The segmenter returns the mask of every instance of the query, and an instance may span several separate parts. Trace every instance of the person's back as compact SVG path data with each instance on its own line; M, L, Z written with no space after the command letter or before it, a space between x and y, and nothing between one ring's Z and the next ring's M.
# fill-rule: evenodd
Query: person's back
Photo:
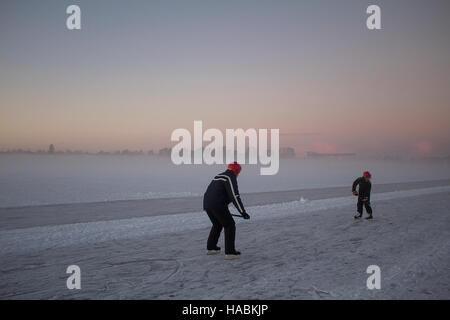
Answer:
M230 198L227 189L233 186L232 195L230 196L235 197L237 191L237 196L239 196L235 174L230 170L226 170L226 171L215 176L209 185L204 195L203 202L203 209L221 209L227 207L234 200Z

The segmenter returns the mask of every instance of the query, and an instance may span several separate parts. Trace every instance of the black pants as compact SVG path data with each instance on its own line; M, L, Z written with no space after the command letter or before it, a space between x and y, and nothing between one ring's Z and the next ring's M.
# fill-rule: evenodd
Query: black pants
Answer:
M214 249L217 245L218 240L220 236L222 229L224 229L225 237L225 253L228 254L235 252L235 222L230 213L227 207L222 209L206 209L208 216L213 224L208 238L207 245L207 249L210 250Z
M363 206L365 207L366 211L369 215L372 215L372 209L370 204L370 200L368 200L364 201L363 199L359 198L358 197L357 207L357 211L361 216L363 212Z

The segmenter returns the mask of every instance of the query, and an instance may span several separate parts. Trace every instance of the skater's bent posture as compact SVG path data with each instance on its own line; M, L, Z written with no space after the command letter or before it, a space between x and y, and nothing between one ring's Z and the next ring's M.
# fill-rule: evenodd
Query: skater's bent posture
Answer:
M372 219L372 209L370 204L371 184L371 174L367 171L365 171L362 177L357 178L353 183L352 188L352 193L357 196L358 196L357 209L358 214L353 218L358 219L362 217L363 210L363 206L364 206L368 215L367 219ZM358 191L356 191L357 186L359 186Z
M236 179L241 170L241 166L236 162L228 165L227 170L220 174L216 175L208 187L204 195L203 204L204 209L208 215L212 223L212 227L207 242L207 254L213 254L221 252L217 244L222 228L224 229L225 237L225 258L228 259L238 258L240 254L235 248L235 222L228 208L228 204L232 202L244 219L249 219L250 217L246 212L240 197Z

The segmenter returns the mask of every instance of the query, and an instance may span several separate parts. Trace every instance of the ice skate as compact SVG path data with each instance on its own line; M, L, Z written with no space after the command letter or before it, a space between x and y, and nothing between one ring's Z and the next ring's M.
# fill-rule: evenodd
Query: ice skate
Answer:
M210 250L208 249L206 254L209 255L215 255L220 253L221 248L217 246L216 247L216 248Z
M227 260L231 260L240 258L241 253L238 251L236 251L231 253L225 254L225 259Z

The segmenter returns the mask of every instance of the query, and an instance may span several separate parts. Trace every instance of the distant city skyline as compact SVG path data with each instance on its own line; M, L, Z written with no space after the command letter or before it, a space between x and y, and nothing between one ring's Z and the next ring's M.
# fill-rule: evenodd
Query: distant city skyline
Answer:
M0 149L46 149L50 143L63 150L156 150L171 146L170 135L175 128L192 128L193 120L202 120L207 128L280 128L280 147L294 147L296 153L356 153L360 155L406 155L421 156L450 154L450 90L450 41L448 36L450 1L441 0L362 1L358 0L329 1L212 1L75 1L82 11L82 30L69 31L66 27L66 8L71 2L49 0L36 2L4 0L0 2ZM382 30L369 31L366 27L366 8L371 4L380 5L382 13Z

